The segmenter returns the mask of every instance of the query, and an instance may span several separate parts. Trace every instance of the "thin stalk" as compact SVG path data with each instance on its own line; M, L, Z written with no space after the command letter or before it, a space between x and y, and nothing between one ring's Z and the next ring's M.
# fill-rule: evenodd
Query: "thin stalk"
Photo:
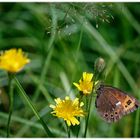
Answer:
M91 93L89 100L87 103L88 112L86 120L85 132L84 133L84 138L86 138L87 131L89 119L90 114L90 110L92 101L92 94L94 93Z
M138 137L139 131L139 126L140 120L139 122L140 118L140 110L138 109L136 113L135 121L134 128L134 136L135 138ZM140 89L138 92L139 97L138 95L138 99L140 99Z
M76 136L78 139L80 128L80 123L77 127L77 131ZM79 123L80 121L80 116L78 119Z
M138 108L136 115L135 123L134 132L134 136L135 138L138 137L139 129L139 122L140 112Z
M52 20L52 27L53 27L51 31L52 36L51 37L47 46L46 54L44 55L46 56L44 60L43 58L43 62L45 62L43 67L42 70L40 77L40 78L39 82L40 81L37 87L36 88L33 98L33 101L36 101L38 98L40 94L40 88L43 84L45 80L49 65L53 52L53 44L55 40L56 36L57 20L57 14L55 12L55 5L51 4ZM44 46L45 47L46 49L46 46Z
M31 109L39 121L40 123L43 127L47 135L47 136L51 137L55 137L54 136L51 131L50 131L48 127L40 116L37 110L33 104L30 99L27 95L26 93L19 82L15 76L14 75L14 79L16 84L20 91L20 93L24 99Z
M53 51L53 47L49 52L45 60L45 62L40 76L39 81L37 86L33 97L33 101L35 102L39 96L41 87L43 84L45 80L46 76L45 76L48 70L49 64L52 57Z
M12 81L12 75L10 74L8 74L9 82L8 87L9 85L9 100L10 104L9 113L7 125L7 139L10 135L10 126L11 118L13 110L13 89L14 89Z
M76 55L75 61L77 64L78 59L78 55L81 45L83 34L83 23L81 26L81 29L79 41L77 46Z
M66 124L67 130L68 138L70 138L70 126L67 125L67 122Z
M76 136L78 139L80 128L80 123L77 127L78 130ZM80 93L79 102L79 107L81 102L81 101L83 97L83 94ZM80 116L78 119L79 123L80 121Z

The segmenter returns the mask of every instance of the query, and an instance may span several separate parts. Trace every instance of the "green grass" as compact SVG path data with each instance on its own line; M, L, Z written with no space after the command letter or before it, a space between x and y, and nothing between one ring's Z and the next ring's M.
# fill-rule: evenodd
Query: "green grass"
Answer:
M105 58L106 66L104 80L105 84L111 85L119 88L140 100L140 72L139 68L140 62L140 36L139 3L94 3L90 4L86 3L22 3L0 3L0 50L6 50L12 48L22 48L28 55L31 61L21 72L17 74L17 77L23 87L37 109L40 115L46 123L47 125L57 137L67 137L66 127L63 121L51 115L50 112L52 111L49 105L54 103L54 98L58 97L63 98L67 95L73 98L77 96L78 92L72 83L78 81L84 71L93 72L95 59L99 57ZM132 113L124 117L118 122L110 125L100 118L94 104L96 96L94 96L92 101L91 112L89 119L89 125L87 131L87 137L140 137L139 123L139 110ZM24 105L24 103L19 96L17 87L15 85L14 92L14 107L10 131L12 137L46 137L45 132L29 107ZM6 137L6 124L8 117L8 80L6 72L0 70L0 87L2 92L0 95L0 137ZM83 136L85 124L82 117L79 136ZM71 136L75 137L77 128L72 128ZM102 15L95 15L98 13L102 13Z

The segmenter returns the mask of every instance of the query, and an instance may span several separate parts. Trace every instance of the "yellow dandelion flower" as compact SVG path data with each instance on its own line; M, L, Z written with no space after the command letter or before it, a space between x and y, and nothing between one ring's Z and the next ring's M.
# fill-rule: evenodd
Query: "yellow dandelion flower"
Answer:
M82 108L80 108L84 105L83 102L79 103L79 99L77 98L72 101L67 95L64 100L62 100L59 98L55 99L56 105L57 106L53 105L50 105L50 106L53 110L53 112L51 112L53 115L58 117L59 118L63 118L66 122L68 126L71 126L71 123L74 127L74 125L78 125L81 123L75 118L78 117L82 117L84 116L84 112Z
M22 50L23 49L18 49L12 48L14 49L11 49L1 53L0 56L0 69L6 70L7 71L11 73L15 73L20 71L26 64L30 62L30 61L24 54Z
M77 83L73 83L78 89L78 90L83 92L84 95L88 95L92 92L93 84L92 77L93 79L93 75L94 74L90 73L83 72L83 77L79 80L79 84Z

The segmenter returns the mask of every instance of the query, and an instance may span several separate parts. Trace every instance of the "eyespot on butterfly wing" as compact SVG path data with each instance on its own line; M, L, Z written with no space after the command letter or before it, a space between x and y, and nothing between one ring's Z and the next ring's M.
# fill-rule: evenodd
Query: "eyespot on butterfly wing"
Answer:
M101 85L100 85L96 92L97 92L97 97L95 103L95 107L96 105L97 110L102 118L106 121L110 123L113 122L115 122L121 119L122 117L123 116L130 113L134 111L140 106L140 102L132 96L129 95L117 88L111 86Z

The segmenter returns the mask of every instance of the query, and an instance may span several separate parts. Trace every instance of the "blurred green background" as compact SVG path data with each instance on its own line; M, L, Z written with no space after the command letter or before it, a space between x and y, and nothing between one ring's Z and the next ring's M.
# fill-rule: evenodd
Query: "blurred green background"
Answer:
M26 66L23 71L22 71L16 75L27 93L37 108L44 120L54 133L59 137L67 137L65 125L63 121L51 115L49 105L54 103L54 98L59 97L63 98L67 95L73 98L79 93L72 83L77 82L81 78L82 72L93 72L94 64L96 58L100 57L104 58L106 63L105 78L104 80L106 84L117 87L129 93L140 100L140 23L140 3L0 3L0 50L6 50L12 48L22 48L28 55L32 62ZM124 117L118 123L109 124L100 118L94 103L96 97L95 96L92 105L87 137L140 137L139 120L139 110L132 113ZM25 106L24 103L18 93L18 90L15 86L14 93L14 109L11 126L11 137L46 137L45 132L28 106ZM6 137L6 126L8 114L8 94L7 85L8 81L6 72L1 70L0 73L0 137ZM81 125L80 136L83 135L85 124L83 119L81 119ZM76 128L73 128L72 135L74 137Z

